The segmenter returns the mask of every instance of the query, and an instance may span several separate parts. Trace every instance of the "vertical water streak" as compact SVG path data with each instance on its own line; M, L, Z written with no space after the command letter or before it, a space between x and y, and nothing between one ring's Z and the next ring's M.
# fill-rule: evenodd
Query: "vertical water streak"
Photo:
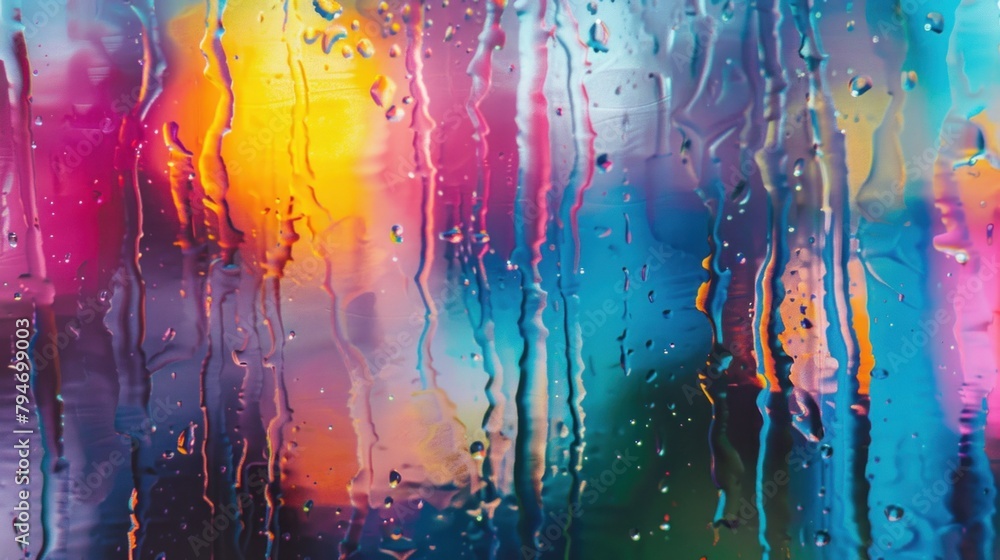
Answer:
M201 440L200 450L202 459L203 499L207 506L211 525L220 535L210 543L213 557L219 559L232 557L235 553L237 527L231 522L222 527L215 521L216 515L239 510L236 501L233 471L233 449L227 431L225 397L223 378L224 369L229 358L227 345L232 336L228 333L226 316L223 311L229 299L234 297L241 281L241 270L233 266L225 266L221 258L213 261L209 268L204 306L207 328L207 350L199 372L201 382L199 404L202 413ZM193 432L199 426L191 426Z
M407 30L406 67L410 81L409 86L412 98L412 119L410 127L413 132L412 148L414 153L415 173L420 180L421 192L421 230L420 261L414 279L424 307L423 327L417 342L416 367L422 390L413 394L417 400L429 399L432 404L421 406L434 409L439 416L432 430L432 436L422 441L416 450L421 454L459 453L461 465L457 462L448 468L448 475L455 480L464 473L471 476L471 457L465 452L457 449L465 446L465 427L459 419L456 405L438 384L433 355L434 338L439 324L439 309L431 293L430 280L435 263L435 245L438 241L435 222L436 204L441 179L438 165L434 159L432 142L438 125L430 113L431 98L426 79L424 58L429 56L424 46L425 31L433 22L426 16L431 5L421 2L405 5L401 13ZM441 450L438 438L444 438L456 447L449 450Z
M792 433L789 399L793 387L790 379L792 360L785 351L780 337L784 330L781 307L785 297L784 276L789 260L788 215L793 199L789 190L785 141L787 106L787 80L782 59L782 47L779 34L782 18L779 0L759 0L758 5L758 35L764 82L763 118L766 128L763 150L758 153L756 159L768 197L767 214L768 225L766 254L758 275L755 308L755 345L758 358L758 375L764 385L758 397L758 405L763 421L761 429L756 484L759 537L764 559L788 557L790 504L786 485L779 485L776 493L765 500L765 484L789 466L784 460L792 450Z
M226 266L233 264L235 254L243 239L243 233L236 229L231 220L227 195L230 186L227 168L222 156L222 146L225 135L231 130L234 113L235 98L225 49L221 40L226 30L223 22L228 0L206 0L206 32L199 46L206 61L204 75L220 94L212 120L205 134L205 142L198 160L198 168L205 191L205 205L212 212L215 227L214 238L220 248L220 257Z
M731 271L722 264L722 228L724 223L726 196L718 150L736 128L731 122L733 108L727 104L736 101L737 115L742 115L752 100L745 89L739 93L725 96L710 86L718 80L731 79L734 74L719 74L724 66L721 61L728 59L730 46L720 29L720 22L706 12L700 3L691 5L692 27L696 50L692 57L692 68L697 77L697 84L690 98L673 116L673 121L685 139L684 152L694 171L696 188L708 211L709 219L707 235L709 253L703 263L709 278L699 287L696 306L708 318L712 335L711 347L703 371L699 373L699 385L712 407L712 418L709 430L712 478L719 491L719 499L713 522L716 526L734 527L739 523L738 506L742 490L743 460L728 437L730 368L734 358L729 348L724 325L724 314L729 295ZM701 114L698 108L707 104L716 106L712 114Z
M284 348L286 337L281 311L281 282L286 264L291 260L293 246L299 239L295 226L294 207L291 199L283 216L279 209L278 220L280 226L277 243L266 251L261 292L262 325L267 329L271 347L265 351L262 357L265 368L270 369L274 386L274 405L276 413L266 427L267 438L268 484L266 495L267 510L265 516L265 529L267 533L268 545L265 558L280 558L280 507L283 502L281 479L281 454L284 444L284 430L292 421L293 410L289 402L284 369Z
M236 254L243 240L243 235L232 223L227 197L230 186L226 164L222 156L223 139L231 129L234 115L235 97L225 49L222 40L225 30L224 19L228 0L206 0L205 33L199 46L206 62L203 73L207 80L219 93L219 98L198 159L198 167L205 193L204 204L212 214L213 238L219 248L218 257L209 267L205 300L205 312L208 340L208 349L202 364L200 405L204 422L201 448L204 480L203 499L208 506L211 519L220 509L234 504L235 492L229 481L231 470L231 447L227 434L221 381L226 355L226 319L222 311L226 299L234 293L240 282L240 270L234 266ZM213 554L222 558L228 553L227 546L236 542L221 537L212 542Z
M195 319L194 328L183 333L175 333L175 340L182 337L187 347L184 354L174 354L166 349L149 357L147 368L153 373L176 361L193 358L199 347L203 344L206 327L201 303L207 269L204 258L207 246L204 223L204 208L194 206L199 194L195 187L196 181L193 152L181 142L179 125L172 121L163 125L161 133L169 154L168 167L168 179L178 220L178 232L175 244L181 251L182 255L180 295L188 308L187 315Z
M551 188L551 159L548 112L548 103L544 89L548 66L548 50L549 30L546 16L548 3L531 0L516 0L515 7L519 23L519 49L521 76L517 88L517 140L519 159L518 182L515 210L515 233L516 247L511 259L518 266L521 280L522 300L518 328L524 345L519 364L519 381L515 397L517 410L518 428L515 444L514 486L519 506L519 530L522 546L535 548L543 517L542 480L545 471L548 424L548 386L546 338L549 333L542 320L548 296L541 286L542 280L539 267L549 213L547 196Z
M270 371L274 388L273 402L276 414L265 426L267 437L267 469L268 483L265 495L266 507L264 525L267 536L266 558L280 558L280 515L283 502L282 477L282 456L285 429L292 420L292 410L288 398L284 367L284 347L286 339L281 312L281 280L284 275L284 267L291 258L292 247L299 237L294 228L293 205L296 196L300 196L310 189L308 182L314 176L310 161L308 125L309 93L302 53L301 37L304 27L298 0L286 0L283 4L282 39L286 48L286 62L292 83L293 96L287 152L291 174L289 185L289 200L284 220L278 212L279 225L278 243L266 250L263 265L260 312L271 346L264 351L262 358L265 369Z
M826 424L836 450L828 484L837 488L839 506L829 529L832 553L866 559L870 530L867 514L868 482L861 474L867 459L868 434L867 403L859 390L859 348L850 301L850 282L849 273L851 225L845 139L837 124L835 110L826 80L826 59L811 10L811 3L806 0L794 0L792 10L802 42L799 53L807 65L809 85L808 110L811 118L814 149L819 166L822 185L822 236L823 290L822 305L827 323L826 333L828 353L837 363L834 421Z
M435 258L435 200L438 195L438 169L433 159L431 142L432 134L437 125L429 111L430 96L424 78L424 48L425 10L428 6L422 2L407 5L409 10L403 13L407 23L407 33L406 68L411 78L410 88L413 99L413 115L412 120L415 173L419 177L422 191L421 208L421 257L415 280L425 309L424 326L420 335L417 351L417 367L423 390L437 388L436 373L432 361L431 348L438 323L438 310L428 284Z
M291 195L303 197L309 179L314 178L310 155L310 139L308 123L309 113L309 89L303 61L301 38L304 32L304 23L302 19L298 0L285 0L284 7L283 34L282 39L286 46L286 60L293 87L294 100L291 110L291 126L289 142L287 147L290 165L292 170Z
M194 222L194 212L192 204L194 174L193 153L183 143L179 137L179 126L175 121L164 124L161 133L170 157L168 164L168 179L170 187L172 200L176 209L179 224L176 245L183 251L187 251L195 246L197 242L197 234ZM191 287L185 283L182 288L186 292L190 291Z
M139 161L144 147L143 134L145 117L162 91L162 77L167 67L160 46L158 23L152 0L144 0L131 6L140 23L143 50L142 79L136 103L122 120L116 152L115 163L124 203L126 229L121 250L121 268L115 278L119 286L114 298L118 305L113 305L105 321L114 324L112 342L119 382L119 393L115 421L117 431L130 439L133 491L131 503L134 521L129 534L130 545L129 558L141 554L152 487L156 480L150 428L149 400L151 393L151 377L143 347L146 327L146 292L140 260L143 231L143 203L139 174Z
M238 399L239 436L242 453L234 467L234 486L240 496L247 495L252 500L238 499L239 515L234 537L238 540L236 551L242 559L251 554L252 546L260 547L262 539L265 550L271 535L271 528L266 524L269 520L270 472L270 440L268 436L269 420L265 412L275 400L272 394L270 404L264 394L266 373L275 373L264 358L265 350L264 341L272 335L265 327L263 298L266 291L264 278L256 275L245 275L241 281L240 293L255 294L255 297L240 297L236 314L237 330L243 337L234 337L233 358L244 371ZM263 506L264 514L259 525L255 514L259 503ZM264 485L262 497L259 488L262 480ZM262 335L262 330L267 330L267 337Z
M21 282L27 288L34 305L34 331L31 343L33 356L40 354L39 344L48 340L47 347L53 348L54 355L44 368L36 368L37 360L32 359L31 390L34 396L44 450L39 469L42 474L41 517L43 530L38 556L43 557L50 552L61 550L64 545L62 530L68 522L68 474L63 445L64 418L61 394L62 378L58 348L55 342L57 328L53 304L55 296L53 285L49 282L39 223L32 130L32 73L25 35L25 28L21 20L22 4L20 0L0 2L0 28L4 31L2 52L10 53L10 69L5 60L0 60L0 85L10 101L10 121L13 134L10 142L15 162L12 180L17 184L18 199L23 213L24 248L27 271Z
M590 113L590 97L583 77L591 66L587 57L588 47L580 37L580 27L567 0L558 0L555 4L556 40L565 52L567 60L567 77L568 103L572 121L572 133L576 143L570 175L563 191L559 212L562 227L559 240L561 271L558 282L564 307L564 330L566 349L568 396L573 438L570 444L569 472L573 482L568 497L568 526L564 528L567 540L565 556L571 559L571 547L576 529L573 522L580 507L580 497L584 487L582 476L586 431L583 401L587 395L582 376L586 368L582 352L583 341L580 320L580 287L579 262L580 250L579 215L585 192L592 186L596 165L595 132Z
M492 172L489 162L489 141L490 127L480 106L492 88L493 53L504 46L506 37L500 23L507 0L489 0L486 4L486 14L475 53L466 71L472 82L465 109L475 129L477 168L475 199L470 227L473 231L469 238L469 252L475 255L472 273L475 277L480 316L478 322L470 315L476 341L482 351L484 368L488 378L484 391L488 403L483 417L482 426L488 442L483 461L482 476L485 480L485 486L480 494L481 504L498 504L497 482L496 478L510 444L510 439L503 431L503 422L506 399L502 392L503 368L496 347L491 287L484 260L490 246L487 225L491 188ZM499 543L492 522L492 510L487 523L492 532L489 558L495 558ZM477 250L475 246L476 233L482 241Z

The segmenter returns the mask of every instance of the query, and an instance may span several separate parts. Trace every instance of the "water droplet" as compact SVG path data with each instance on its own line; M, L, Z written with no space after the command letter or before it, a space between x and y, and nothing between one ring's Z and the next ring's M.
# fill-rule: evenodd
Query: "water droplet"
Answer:
M362 57L367 58L371 58L375 53L375 48L371 41L367 38L363 38L358 41L356 47L358 52Z
M306 501L303 505L302 509L304 513L309 514L314 504L313 499L312 501L311 499Z
M638 529L630 529L629 534L629 538L633 541L639 541L641 537L641 535Z
M396 86L392 79L384 75L379 74L375 79L370 89L370 95L377 106L384 107L391 104L395 94Z
M828 444L823 444L820 448L821 457L826 458L830 458L833 453L833 447Z
M398 122L402 120L405 116L405 110L395 105L393 105L386 111L385 116L386 120L390 122Z
M402 225L396 224L391 227L390 239L395 243L402 243L404 238L403 237L404 230Z
M41 126L43 123L43 119L41 116L37 116L34 120L34 124L37 126Z
M176 334L175 329L171 328L167 328L162 337L162 341L167 342L171 341L175 338Z
M490 242L490 235L485 231L480 231L472 234L472 242L479 244L485 244Z
M7 237L8 239L8 243L11 248L16 248L18 245L18 236L16 232L9 232Z
M815 538L815 545L818 547L824 547L830 543L830 536L828 532L820 530L816 533Z
M925 31L932 31L939 34L943 32L944 26L944 18L942 14L937 12L929 12L926 17L924 28Z
M390 508L393 504L393 499L390 497L386 497L384 501L384 504L385 508Z
M313 5L316 12L325 19L331 21L340 16L343 12L343 8L339 2L332 0L313 0Z
M297 336L295 331L294 330L290 330L288 334L288 340L292 340Z
M906 91L910 91L914 89L918 82L918 74L913 70L902 72L901 79L901 84L902 88Z
M793 176L798 177L802 176L804 171L805 162L803 158L798 158L795 162L793 166Z
M470 452L472 456L475 460L483 460L485 457L485 447L483 443L479 441L471 443Z
M668 483L666 479L664 479L660 481L658 485L658 489L661 494L665 494L669 492L669 487Z
M589 34L588 46L594 49L595 52L608 52L608 46L610 39L610 32L606 24L602 20L597 19L590 29Z
M452 40L454 36L455 30L454 26L450 25L446 28L444 36L444 41L447 42Z
M592 15L596 15L596 14L598 10L598 4L596 1L592 1L587 4L587 8L588 12Z
M884 513L887 519L891 522L895 522L900 520L904 516L904 512L903 508L895 505L891 505L885 508Z
M989 223L991 224L988 224L986 229L987 241L988 245L992 245L993 243L994 223Z
M597 156L596 160L596 164L599 170L605 173L611 170L613 166L613 163L610 158L608 154L604 153Z
M846 28L849 32L854 30L856 25L855 20L849 20L846 25Z
M390 488L396 488L402 480L401 474L394 470L391 470L389 474L389 484Z
M872 79L866 75L858 75L851 79L850 83L851 93L852 97L858 97L862 95L872 88L873 84Z
M960 251L955 254L955 260L960 264L966 264L969 260L969 254L965 251Z
M329 54L332 50L335 44L339 41L348 37L347 31L343 26L337 25L331 25L324 30L322 37L322 46L324 53ZM351 51L350 47L345 45L342 50L342 52L346 50L349 54Z

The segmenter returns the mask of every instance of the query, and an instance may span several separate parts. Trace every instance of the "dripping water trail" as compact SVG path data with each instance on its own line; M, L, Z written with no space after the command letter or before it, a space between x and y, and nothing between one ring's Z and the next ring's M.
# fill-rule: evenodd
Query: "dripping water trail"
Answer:
M467 274L475 275L480 315L478 322L470 312L476 342L482 351L484 368L488 378L484 391L488 404L483 416L482 427L486 435L487 445L483 461L482 474L485 484L479 495L480 504L485 505L488 512L487 525L491 540L489 558L495 558L499 547L499 543L493 521L493 510L499 502L497 475L510 444L509 437L502 432L505 401L503 393L494 389L502 384L503 368L496 350L491 287L485 265L485 257L490 247L487 229L487 219L492 177L489 161L489 125L480 106L492 87L493 53L505 43L505 34L500 24L504 8L503 2L488 2L483 27L478 39L477 49L467 70L472 82L466 109L476 132L477 180L471 227L473 235L468 236L468 250L464 260ZM477 238L482 244L477 248L474 244ZM470 255L474 255L475 260L471 262Z
M417 8L409 12L408 43L406 58L406 69L412 77L410 87L414 101L412 127L414 132L413 147L417 174L420 178L422 190L421 209L422 220L421 229L421 249L420 262L415 279L425 310L424 325L418 341L417 354L417 366L423 390L437 388L436 373L432 362L431 349L437 325L438 309L430 293L428 282L435 261L435 201L437 194L438 171L431 153L431 135L437 125L429 113L430 98L424 79L423 47L424 23L424 4L418 2Z
M199 48L206 60L204 75L220 94L212 120L205 135L205 142L198 160L198 166L205 192L205 205L211 213L224 266L233 265L235 254L243 240L243 233L236 229L231 220L227 195L230 186L227 168L222 155L223 139L231 129L235 102L232 80L222 39L225 32L223 20L228 0L207 0L206 31Z
M867 461L868 419L862 411L868 409L859 390L859 345L853 325L853 315L850 303L850 283L848 269L850 257L850 215L845 140L838 128L831 96L826 85L825 59L809 4L806 0L796 0L792 7L802 43L800 54L807 64L809 80L809 98L807 106L814 126L813 138L821 174L823 198L823 226L821 247L823 267L823 308L827 321L826 335L830 355L837 361L836 421L831 431L838 450L831 484L840 489L842 513L834 518L845 521L831 526L831 542L834 553L864 559L868 558L867 546L870 530L867 514L868 482L861 474Z
M579 215L585 192L592 186L596 163L596 133L591 119L589 94L583 78L590 65L587 55L588 46L580 38L579 24L566 0L555 2L557 32L556 39L568 58L567 86L573 137L577 139L571 175L562 196L560 216L563 225L560 238L560 260L563 268L558 283L564 305L564 321L568 383L568 395L573 437L568 468L572 481L568 499L568 526L564 529L566 536L565 558L571 558L574 537L578 530L573 522L580 507L580 500L584 482L582 478L586 431L583 401L587 395L582 376L585 370L582 334L579 317L580 311L579 286L580 252Z
M292 258L293 245L301 238L295 230L295 222L299 219L294 213L294 199L290 199L284 212L278 211L276 217L280 226L277 243L265 252L264 273L261 295L262 320L272 347L262 356L265 367L270 370L274 387L274 405L276 413L266 427L267 438L268 480L265 521L268 538L267 558L279 558L280 510L282 502L282 468L281 452L284 447L284 435L286 427L293 421L293 410L289 401L284 366L284 349L287 338L281 311L281 283L286 265Z
M280 558L281 508L283 503L282 468L282 456L285 430L292 420L293 410L288 399L284 366L284 349L286 338L281 315L281 281L287 261L291 259L292 247L299 237L294 228L293 205L296 196L309 190L308 182L313 176L309 153L308 119L309 115L309 94L300 40L304 28L297 0L286 0L283 7L282 38L286 48L286 61L292 82L294 100L291 109L291 123L287 151L291 173L289 188L289 203L283 220L280 211L277 215L280 224L279 239L275 248L266 251L260 297L260 313L272 347L263 355L264 368L270 371L274 388L273 403L276 413L265 428L267 439L266 453L268 486L265 496L266 507L264 525L267 536L266 558Z
M730 120L745 114L752 99L746 91L719 99L717 110L701 126L698 108L716 97L710 88L729 53L728 44L723 42L718 22L698 4L692 24L697 43L697 51L692 63L698 77L697 85L690 98L672 119L686 139L682 149L696 170L695 183L709 214L708 241L709 254L703 263L709 278L699 289L697 307L709 319L712 335L711 348L703 371L699 375L699 383L713 410L709 431L712 477L720 495L713 521L715 526L735 527L739 521L739 498L742 493L743 460L728 437L730 368L734 358L728 347L724 325L725 306L728 300L732 273L722 265L724 209L726 200L725 185L722 181L721 160L716 153L736 129ZM733 105L742 109L734 112Z
M733 357L726 346L723 321L723 313L728 294L731 272L723 267L721 261L721 250L723 246L721 231L724 215L725 187L717 177L713 177L707 190L706 205L709 209L709 254L704 264L708 272L708 279L699 292L699 308L708 318L712 331L712 347L706 363L704 373L699 375L700 386L712 406L712 418L709 429L710 451L712 455L712 474L714 482L719 489L719 500L713 523L717 526L735 528L738 522L736 497L741 493L740 476L743 468L741 459L727 436L729 415L728 400L729 370Z
M115 278L119 288L114 295L119 304L112 306L114 324L122 330L112 340L119 382L119 392L115 423L117 431L130 439L133 490L130 502L132 525L129 534L129 557L133 558L142 553L152 487L155 482L154 456L151 445L149 402L151 393L151 377L145 353L142 347L146 333L146 304L145 283L139 259L143 227L143 208L139 174L139 163L143 148L142 134L144 118L162 91L162 77L166 68L165 59L159 45L159 28L152 0L145 0L131 6L142 27L143 53L143 70L141 87L136 104L122 122L118 140L118 150L115 163L124 200L125 218L125 235L121 250L121 266Z
M548 109L544 88L548 67L548 38L545 3L520 0L515 3L519 24L519 45L522 77L517 86L517 112L518 144L520 167L515 212L515 228L516 248L512 259L520 269L522 298L518 328L525 347L519 363L520 373L516 397L518 428L515 444L514 486L519 505L519 530L522 546L535 547L543 518L542 481L545 469L548 425L548 385L546 340L548 333L543 320L548 295L542 288L539 267L549 211L547 197L551 187L551 169Z
M233 448L227 432L223 377L227 359L227 345L232 336L228 332L224 310L228 306L230 298L235 297L241 280L241 270L234 266L225 266L221 258L216 258L209 267L205 301L205 314L208 334L207 351L200 370L201 388L199 401L203 425L201 446L203 477L203 500L208 506L210 519L214 520L217 514L229 511L238 511L232 469ZM231 523L227 528L215 527L221 535L211 543L213 558L228 558L235 555L236 529Z
M279 514L283 498L281 481L282 477L281 452L284 447L284 429L293 419L293 410L289 403L284 368L284 349L286 337L281 314L281 270L267 270L263 281L261 291L262 324L267 329L272 348L263 356L263 362L266 369L270 371L274 388L273 403L277 413L266 426L267 442L267 463L268 483L265 497L266 507L264 526L267 534L267 547L265 558L279 558L279 547L281 531Z
M235 100L232 80L222 39L225 33L224 18L228 0L206 0L205 33L199 46L206 61L204 75L220 95L197 163L205 193L204 203L209 212L219 250L218 256L209 268L206 292L205 312L208 349L202 364L200 406L202 410L204 438L201 445L204 482L203 497L212 519L221 508L238 510L232 478L232 448L226 431L226 410L223 397L222 378L226 358L227 332L223 306L240 284L240 270L235 264L235 256L245 236L232 223L227 196L230 187L227 167L222 155L224 137L231 129L234 114ZM236 542L235 528L230 528L231 534L212 542L212 553L218 558L226 557Z
M0 108L9 109L12 128L10 144L16 159L14 179L18 186L17 193L22 207L25 236L24 248L27 265L27 277L20 279L30 290L34 306L35 333L31 342L33 364L38 364L39 342L54 341L57 334L57 325L53 308L54 288L48 280L38 213L34 156L32 146L34 142L31 127L32 72L21 18L22 6L20 0L0 4L0 28L5 31L4 40L10 42L14 81L9 83L4 60L0 62L0 88L8 94L0 104ZM41 517L43 521L43 532L38 554L41 559L51 552L64 550L62 531L69 521L66 507L69 502L68 464L64 456L63 435L62 375L57 345L50 343L44 346L54 350L52 357L43 356L48 364L44 367L35 367L31 379L31 390L35 398L44 453L40 465L42 476Z
M457 447L464 445L465 427L459 419L456 405L438 385L438 373L434 365L432 351L438 323L439 309L431 293L429 282L435 263L435 200L438 195L439 171L432 154L432 141L437 124L431 115L429 106L431 99L426 82L424 60L424 33L428 4L415 4L415 9L404 8L402 14L407 30L406 68L410 79L409 85L413 101L413 115L411 123L415 167L421 183L421 254L418 269L414 277L424 308L424 324L417 343L416 364L422 390L414 395L419 400L429 399L431 404L425 406L434 410L438 416L434 438L447 437ZM457 462L448 467L448 474L456 484L466 476L471 476L471 459L463 453L461 465ZM429 453L438 454L439 450L428 444L432 439L427 439L417 447L421 454Z
M789 467L780 459L790 455L792 448L792 429L789 400L793 387L790 379L792 360L785 351L781 338L784 329L781 308L786 293L783 280L789 258L788 234L789 212L793 201L788 184L785 138L787 105L787 82L781 57L782 49L779 33L782 18L779 0L761 0L758 4L758 39L761 46L764 83L764 119L766 127L763 153L757 153L757 161L767 194L768 243L764 261L759 272L756 290L755 344L758 355L758 375L764 386L758 396L758 405L763 421L760 436L756 485L759 537L764 559L785 558L789 555L790 502L787 488L782 485L771 498L765 499L765 484Z

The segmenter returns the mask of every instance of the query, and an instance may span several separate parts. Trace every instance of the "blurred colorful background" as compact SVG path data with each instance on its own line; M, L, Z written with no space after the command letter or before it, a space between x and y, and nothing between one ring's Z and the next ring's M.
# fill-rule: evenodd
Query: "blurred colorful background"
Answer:
M12 521L0 544L2 558L91 559L607 559L999 559L995 537L1000 422L995 415L1000 284L993 235L1000 199L1000 6L986 0L390 0L0 0L0 327L10 371L0 382L0 434L0 503Z

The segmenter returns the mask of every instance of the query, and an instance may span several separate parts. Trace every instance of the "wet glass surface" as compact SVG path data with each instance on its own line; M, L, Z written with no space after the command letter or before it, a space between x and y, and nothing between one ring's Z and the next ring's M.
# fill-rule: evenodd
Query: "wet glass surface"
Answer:
M997 369L998 254L993 242L1000 180L1000 9L995 2L944 0L616 0L393 0L0 0L0 282L0 329L9 366L0 387L0 507L13 522L0 539L0 557L66 559L456 559L996 558L995 517L999 424L992 410Z

